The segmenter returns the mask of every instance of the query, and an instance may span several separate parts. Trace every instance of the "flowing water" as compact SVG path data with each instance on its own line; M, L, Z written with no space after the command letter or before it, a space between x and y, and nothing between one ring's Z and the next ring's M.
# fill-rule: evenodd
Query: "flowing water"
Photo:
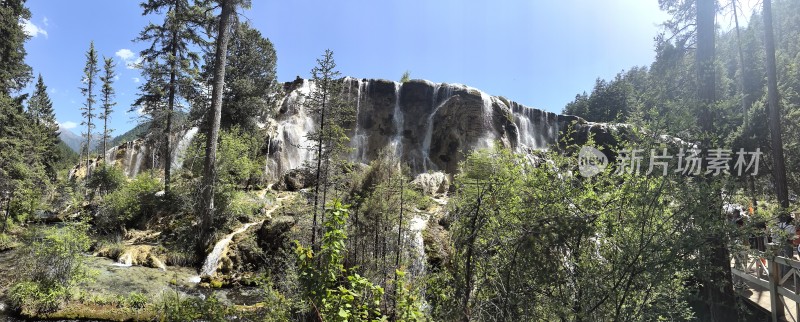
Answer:
M402 159L403 152L402 139L403 132L404 128L404 116L402 111L400 102L401 98L402 83L394 83L395 87L395 97L392 121L395 129L395 132L391 140L391 146L393 147L395 155L398 159Z
M185 157L186 150L187 150L196 134L198 133L199 129L198 127L193 127L186 131L186 132L181 139L177 144L173 152L172 157L172 169L179 169L183 164Z
M256 222L246 224L229 234L224 236L221 240L216 243L213 249L206 259L200 271L200 276L196 276L192 278L192 281L199 281L201 276L213 276L216 272L219 266L219 261L225 253L234 236L235 236L248 230L251 226L262 224L265 220L261 220ZM282 201L289 197L284 197L276 199L276 205L266 211L266 216L271 216L272 213L280 207Z

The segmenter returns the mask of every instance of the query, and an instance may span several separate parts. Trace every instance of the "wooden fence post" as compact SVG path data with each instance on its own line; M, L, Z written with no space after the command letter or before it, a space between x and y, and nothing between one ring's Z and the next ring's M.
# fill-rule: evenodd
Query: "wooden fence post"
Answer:
M775 260L775 256L768 259L769 275L769 286L772 321L775 322L783 320L785 318L784 303L782 296L778 292L781 275L781 270L778 264Z

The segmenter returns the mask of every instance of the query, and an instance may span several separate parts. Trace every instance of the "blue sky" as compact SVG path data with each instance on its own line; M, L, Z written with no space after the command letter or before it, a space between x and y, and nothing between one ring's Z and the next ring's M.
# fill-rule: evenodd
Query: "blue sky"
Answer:
M658 24L668 17L658 10L657 0L609 0L605 1L571 0L549 1L527 0L510 1L482 0L327 1L321 0L272 1L254 0L252 8L242 12L253 25L274 43L278 57L279 81L291 81L297 76L307 77L317 58L328 48L332 49L340 72L347 76L398 80L407 69L414 78L471 85L493 95L502 95L525 105L558 113L578 93L590 90L596 77L609 78L634 65L648 65L654 58L653 39L659 31ZM131 42L153 17L143 17L137 0L79 0L73 1L27 0L33 16L25 28L34 36L26 45L28 53L27 61L33 68L35 74L41 73L49 88L59 122L69 128L81 122L79 108L84 100L78 89L89 44L93 39L99 54L117 59L119 79L115 83L118 105L111 123L116 136L136 125L135 113L128 113L142 78L138 70L128 68L125 62L133 62L145 44ZM72 131L79 133L82 129L78 126Z

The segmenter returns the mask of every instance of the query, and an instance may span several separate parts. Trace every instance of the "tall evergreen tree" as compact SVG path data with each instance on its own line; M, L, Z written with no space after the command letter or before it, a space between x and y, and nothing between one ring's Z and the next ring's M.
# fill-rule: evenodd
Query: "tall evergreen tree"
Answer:
M202 200L200 212L202 214L200 238L198 245L198 252L203 253L206 245L208 245L214 212L214 198L216 181L216 157L219 135L223 95L225 80L228 46L230 38L230 32L231 20L236 11L238 5L249 6L249 1L235 0L220 0L221 13L218 21L215 50L213 80L211 109L208 114L208 129L205 153L202 188Z
M81 82L86 86L80 88L82 94L86 97L86 101L83 107L81 107L83 120L81 125L86 125L86 131L84 134L86 138L86 173L87 179L90 175L89 171L92 142L92 134L95 127L93 120L96 116L95 108L93 105L95 102L95 97L94 88L98 74L100 71L98 67L98 57L92 40L90 47L86 54L86 62L84 70L84 75Z
M55 116L52 103L47 92L47 87L44 83L42 75L40 73L38 78L33 94L28 101L28 114L32 122L32 137L35 148L35 152L43 164L51 181L56 179L56 165L59 161L61 155L58 145L60 141L59 134L59 128Z
M781 109L779 104L778 91L778 81L775 52L775 38L773 34L771 0L763 0L763 14L765 37L767 78L770 136L773 150L772 154L774 165L773 173L775 182L775 188L778 199L782 208L787 209L789 205L788 191L786 177L786 170L784 158L783 143L781 129Z
M163 120L164 139L162 154L165 177L165 192L170 193L171 171L171 136L173 129L173 115L176 109L181 107L182 102L196 95L198 91L197 86L198 69L200 57L198 53L192 50L197 46L205 46L206 42L201 33L201 29L207 28L209 20L207 13L207 1L173 0L147 0L141 4L143 15L158 14L165 10L165 16L161 25L149 23L135 40L150 43L150 47L140 52L145 64L149 64L151 68L160 66L167 77L165 98L160 95L151 96L165 99L166 110ZM153 76L154 72L145 70L142 75L147 78ZM142 99L154 93L143 93Z
M29 37L24 31L20 24L20 21L30 19L31 15L29 10L25 6L25 0L5 0L0 2L0 35L2 35L2 41L0 41L0 92L9 95L22 89L27 85L31 77L31 68L24 61L26 54L24 43Z
M221 127L227 129L236 124L249 131L254 131L257 127L256 123L267 113L274 93L278 91L278 85L276 69L277 56L273 45L269 39L264 38L260 32L252 27L246 22L240 22L236 21L231 29L231 37L228 49L225 90L223 94L223 106L221 122ZM204 72L204 79L211 79L214 65L214 58L209 55Z
M318 122L318 130L309 134L309 138L314 144L316 165L314 169L316 181L314 196L312 232L312 247L316 247L317 223L317 213L322 214L324 222L324 205L327 201L327 193L331 180L331 165L335 168L338 162L342 160L343 154L349 149L348 144L349 140L346 125L351 124L355 116L355 109L346 103L341 96L343 82L337 69L332 50L326 50L322 57L317 59L317 65L311 71L314 87L306 102L309 110L316 114Z
M100 112L99 117L103 122L102 142L102 150L104 154L107 149L107 144L111 137L111 133L113 129L108 128L108 121L113 111L113 107L117 104L113 101L115 94L113 86L114 79L116 76L114 72L115 65L112 58L104 58L104 74L100 76L100 80L104 83L101 89L102 109Z

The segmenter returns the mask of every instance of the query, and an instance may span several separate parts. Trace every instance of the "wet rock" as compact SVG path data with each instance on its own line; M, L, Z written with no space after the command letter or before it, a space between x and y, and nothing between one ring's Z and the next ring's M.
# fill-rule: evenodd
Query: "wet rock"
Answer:
M446 193L450 185L450 180L447 174L440 172L434 172L430 173L423 173L419 175L410 183L425 194L433 196L433 195Z
M275 190L296 191L313 186L315 183L315 178L313 174L310 169L302 168L297 168L299 169L294 169L285 174L282 181L281 181L275 186Z
M117 247L105 247L97 250L94 255L108 258L116 260L119 266L141 266L165 270L166 266L163 261L159 256L161 251L155 247L150 245L128 245L121 248Z
M288 237L288 233L295 224L295 218L290 216L277 216L264 222L257 233L257 242L259 247L267 254L278 254L282 248L286 247L290 242Z
M427 228L423 232L424 253L426 254L428 264L432 271L436 271L448 265L452 250L449 245L449 232L435 221L429 221Z

